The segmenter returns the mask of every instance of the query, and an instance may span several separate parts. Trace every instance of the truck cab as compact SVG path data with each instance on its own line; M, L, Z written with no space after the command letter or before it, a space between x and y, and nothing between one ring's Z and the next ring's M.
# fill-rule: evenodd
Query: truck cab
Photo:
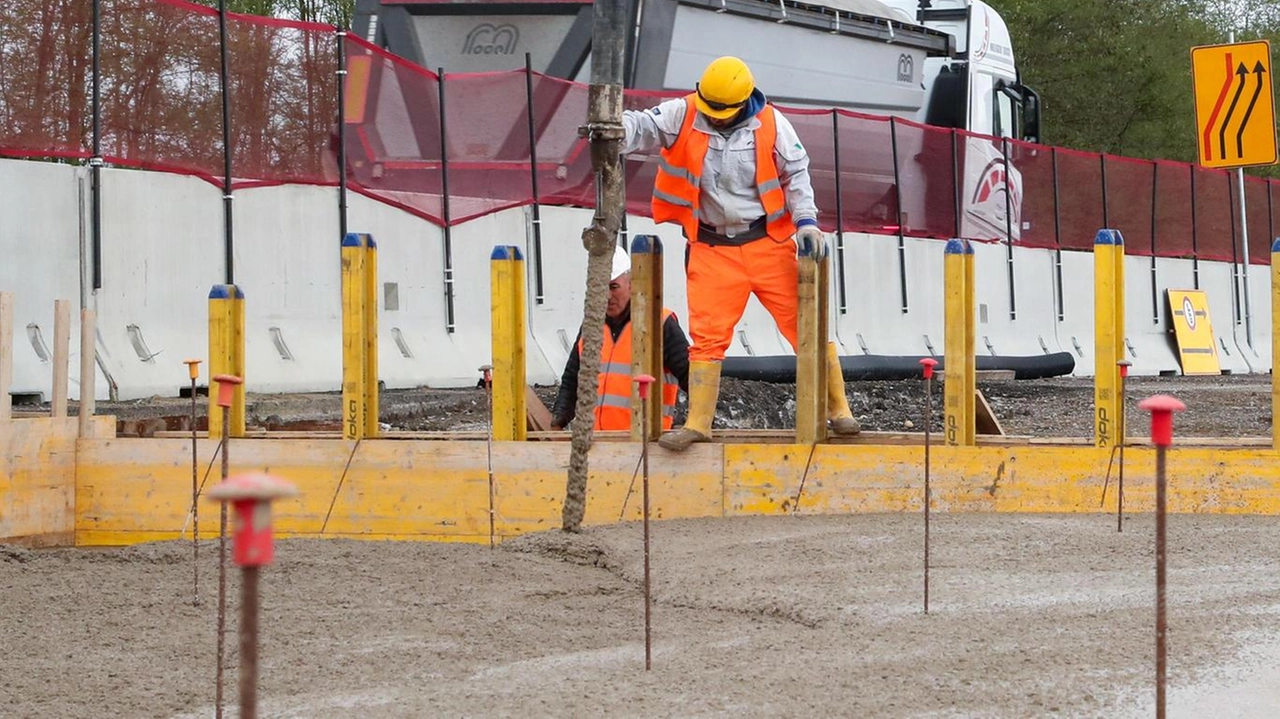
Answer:
M927 59L924 75L925 92L931 100L916 120L932 125L964 129L982 134L1035 142L1040 142L1040 103L1038 93L1022 84L1015 62L1011 40L1006 23L989 5L978 0L921 0L917 18L926 26L945 33L957 41L951 57Z

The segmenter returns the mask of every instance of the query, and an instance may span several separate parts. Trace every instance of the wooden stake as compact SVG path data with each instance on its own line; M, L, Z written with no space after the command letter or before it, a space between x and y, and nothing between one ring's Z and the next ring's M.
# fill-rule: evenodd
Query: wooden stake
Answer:
M69 368L70 332L70 316L71 304L69 300L61 299L55 301L54 335L53 376L51 407L51 417L62 418L67 417Z
M12 348L14 324L14 295L10 292L0 292L0 420L7 420L11 418L12 412L12 403L10 392L12 381L13 353Z
M79 436L84 437L89 434L91 420L96 410L95 394L96 386L96 312L91 309L82 309L81 314L80 341L80 376L79 415Z

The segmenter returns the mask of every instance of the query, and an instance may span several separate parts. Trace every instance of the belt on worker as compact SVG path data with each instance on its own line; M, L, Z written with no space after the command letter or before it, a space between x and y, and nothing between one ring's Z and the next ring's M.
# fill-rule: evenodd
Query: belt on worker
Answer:
M749 223L724 226L713 226L699 221L697 241L712 246L741 246L768 236L766 217L762 216Z

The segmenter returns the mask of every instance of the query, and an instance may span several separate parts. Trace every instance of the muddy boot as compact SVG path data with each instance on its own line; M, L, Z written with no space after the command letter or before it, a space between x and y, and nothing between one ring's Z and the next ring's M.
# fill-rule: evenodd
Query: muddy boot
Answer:
M696 442L708 442L711 438L711 429L718 397L721 363L717 362L691 361L689 369L689 410L687 420L682 428L667 432L659 438L658 444L665 449L673 451L683 451Z
M828 424L831 434L838 436L852 436L860 433L861 427L852 414L845 391L843 376L836 345L832 342L827 345Z

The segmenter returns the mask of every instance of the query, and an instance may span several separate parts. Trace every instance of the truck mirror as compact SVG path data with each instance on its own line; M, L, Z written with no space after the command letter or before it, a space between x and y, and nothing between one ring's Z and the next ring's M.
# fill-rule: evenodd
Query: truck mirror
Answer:
M1034 89L1020 84L1021 106L1023 118L1023 140L1037 144L1041 142L1041 136L1040 97Z

